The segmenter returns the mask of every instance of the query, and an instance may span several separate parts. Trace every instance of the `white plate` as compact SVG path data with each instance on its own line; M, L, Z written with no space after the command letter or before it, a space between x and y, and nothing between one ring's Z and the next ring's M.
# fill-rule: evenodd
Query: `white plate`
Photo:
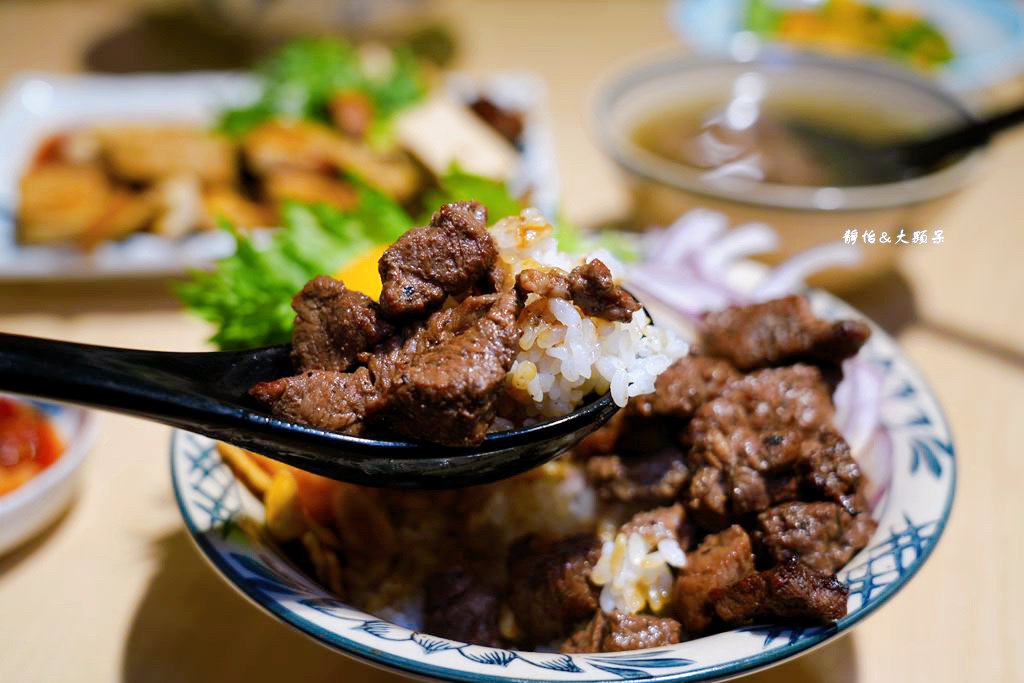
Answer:
M125 123L175 123L210 125L224 107L248 100L255 92L255 81L243 74L210 72L206 73L128 75L124 76L24 74L11 82L0 100L0 136L6 147L0 159L0 282L95 280L113 278L176 276L230 254L235 242L224 231L207 231L172 240L141 232L121 241L104 243L90 253L70 246L21 245L16 242L15 217L17 212L19 179L45 136L77 126ZM545 90L542 82L528 73L500 73L479 81L453 74L447 87L457 96L468 99L484 93L498 103L525 111L521 169L511 184L514 189L535 188L534 201L547 213L554 209L557 196L557 175L550 132L545 113Z
M12 549L43 530L65 510L76 491L87 455L95 442L98 421L96 413L78 407L34 401L11 396L19 402L29 403L41 411L56 430L64 447L63 453L54 463L16 489L0 497L0 555Z

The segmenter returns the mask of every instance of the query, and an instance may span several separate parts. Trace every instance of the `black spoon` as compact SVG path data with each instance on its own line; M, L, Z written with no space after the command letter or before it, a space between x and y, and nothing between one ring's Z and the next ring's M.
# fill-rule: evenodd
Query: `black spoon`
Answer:
M996 134L1024 122L1024 104L992 116L921 137L901 141L871 142L806 122L792 122L786 127L805 143L811 151L828 163L829 168L844 165L856 170L859 177L876 177L885 182L915 175L934 168L949 157L987 145Z
M481 445L471 448L454 448L425 443L383 440L339 434L277 419L260 407L246 392L255 383L293 374L288 346L233 352L179 353L144 351L87 345L0 333L0 390L94 407L152 420L228 442L315 474L362 485L395 488L453 488L485 483L515 475L552 459L603 424L617 409L609 394L598 397L568 415L525 428L489 434Z

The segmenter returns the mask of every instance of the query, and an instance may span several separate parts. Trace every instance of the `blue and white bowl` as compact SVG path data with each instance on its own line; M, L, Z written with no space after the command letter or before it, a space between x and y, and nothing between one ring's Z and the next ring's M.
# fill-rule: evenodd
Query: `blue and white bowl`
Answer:
M183 432L174 432L171 448L171 476L182 516L197 546L224 578L259 606L328 647L377 665L412 675L446 680L500 683L507 681L705 681L730 677L781 662L838 636L886 602L915 575L931 554L949 515L955 491L956 465L951 434L938 403L918 371L903 357L894 341L876 326L862 356L884 374L884 390L880 408L886 439L892 447L892 475L888 491L874 509L879 525L869 544L838 575L849 587L848 615L832 626L801 627L766 624L741 628L672 646L624 653L571 655L507 650L462 643L404 628L347 606L301 572L271 545L244 533L239 523L245 516L260 523L264 509L220 459L213 440ZM830 295L813 291L811 301L818 314L831 319L857 313Z

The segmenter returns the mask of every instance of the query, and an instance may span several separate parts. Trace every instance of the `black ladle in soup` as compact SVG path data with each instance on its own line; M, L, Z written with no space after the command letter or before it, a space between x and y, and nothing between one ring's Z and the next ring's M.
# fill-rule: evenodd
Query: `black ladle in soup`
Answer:
M369 438L326 431L274 417L247 394L250 387L259 382L279 378L292 372L289 346L227 352L177 353L118 349L0 333L0 390L107 410L162 423L231 443L303 470L334 479L367 486L428 489L453 488L486 483L513 476L553 459L605 423L618 409L608 393L596 397L567 415L523 428L491 433L477 447L457 448L418 442Z
M641 119L630 133L634 144L657 157L700 171L706 180L733 179L802 187L849 187L885 184L927 175L957 160L966 150L985 144L997 129L979 131L977 122L923 135L908 114L859 102L789 92L758 100L743 99L693 99L658 110ZM1009 119L1002 127L1017 121L1019 117Z

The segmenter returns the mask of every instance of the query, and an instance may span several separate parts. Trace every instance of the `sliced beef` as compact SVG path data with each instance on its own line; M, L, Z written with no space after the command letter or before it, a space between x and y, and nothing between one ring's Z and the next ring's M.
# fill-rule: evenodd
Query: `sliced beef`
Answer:
M545 643L566 636L576 623L590 616L597 608L597 589L589 580L590 574L600 555L601 545L597 537L591 534L582 534L556 539L530 534L516 541L509 549L507 571L508 581L506 597L518 628L530 643Z
M719 396L699 408L688 426L685 439L691 446L687 464L695 471L687 496L687 505L697 523L709 530L721 529L735 518L762 510L779 501L776 497L795 491L795 484L784 479L798 477L800 467L812 453L806 442L830 427L834 411L828 389L817 368L806 365L761 370L729 383Z
M815 318L805 297L795 295L758 304L732 307L708 314L705 320L704 337L705 350L709 354L727 359L740 369L747 371L759 368L802 362L827 365L834 365L856 354L870 335L870 328L862 322L850 320L828 322Z
M668 504L674 501L687 482L689 472L685 463L685 456L678 439L678 431L670 421L622 417L611 427L616 431L612 453L593 455L586 460L585 469L588 480L603 499L630 503ZM598 446L607 447L612 435L606 433L591 437L596 440L582 446L582 453L595 453Z
M597 258L575 268L568 274L558 269L545 270L528 269L518 273L516 286L521 295L532 293L549 298L570 299L588 315L614 321L629 321L640 306L635 298L616 284L607 266Z
M681 639L681 630L679 622L671 618L665 618L644 614L627 614L617 611L607 614L598 610L589 622L577 631L561 645L562 653L583 653L618 652L657 647L679 643Z
M634 398L626 409L631 413L645 417L658 416L689 420L701 406L720 395L727 385L742 375L727 362L720 359L690 355L678 360L657 378L655 392Z
M330 431L358 434L363 431L363 420L377 405L380 398L368 369L362 367L351 373L323 370L312 370L296 376L260 383L250 389L250 395L269 405L275 416Z
M683 626L688 637L695 637L703 632L711 625L713 618L713 606L712 595L716 591L725 589L754 572L754 558L749 537L741 527L735 525L720 533L708 535L694 551L687 554L687 564L679 572L674 586L673 597L675 614Z
M429 321L422 335L392 362L377 363L380 373L387 373L382 409L376 417L387 430L415 438L451 446L472 446L482 441L495 417L497 404L505 385L505 379L517 352L517 343L521 332L516 324L518 304L515 294L509 291L492 299L493 303L487 309L473 309L461 319L457 311L447 326L439 327L436 335ZM452 335L452 326L466 328Z
M491 270L497 260L497 248L486 228L487 210L477 202L458 202L442 206L432 217L430 225L411 229L388 248L379 261L379 271L383 285L380 300L383 311L388 317L404 317L422 315L440 306L448 296L467 292Z
M326 276L319 276L310 281L293 299L292 307L297 314L292 339L292 358L297 370L326 370L345 371L349 369L358 354L372 348L393 333L392 326L381 318L379 306L366 295L346 288L342 282Z
M794 559L770 569L748 576L726 589L715 594L714 601L715 614L725 623L731 625L742 625L757 620L797 620L803 622L827 624L842 618L847 612L848 589L832 574L821 574Z
M448 568L428 578L425 584L424 607L424 628L429 633L463 642L493 647L502 645L499 630L499 597L496 588L475 577L462 567L457 565Z
M753 534L760 556L767 563L784 563L795 558L812 569L825 574L833 573L849 562L855 553L866 546L877 525L868 513L852 515L837 504L830 502L804 502L794 501L771 508L759 514Z

